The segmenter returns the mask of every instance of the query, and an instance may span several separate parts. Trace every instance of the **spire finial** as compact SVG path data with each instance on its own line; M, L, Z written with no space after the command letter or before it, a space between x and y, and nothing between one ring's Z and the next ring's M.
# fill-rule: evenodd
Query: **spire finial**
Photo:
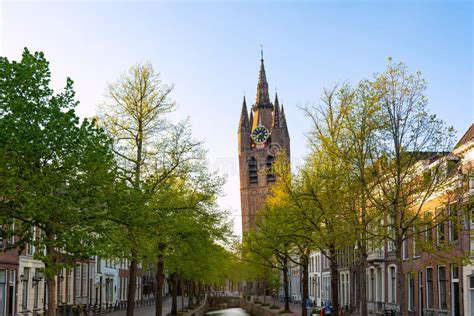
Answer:
M261 44L261 57L262 57L260 66L259 77L257 88L257 91L255 107L271 107L271 105L268 92L268 85L266 77L263 56L263 47Z
M261 52L261 59L263 62L263 46L264 45L260 44Z

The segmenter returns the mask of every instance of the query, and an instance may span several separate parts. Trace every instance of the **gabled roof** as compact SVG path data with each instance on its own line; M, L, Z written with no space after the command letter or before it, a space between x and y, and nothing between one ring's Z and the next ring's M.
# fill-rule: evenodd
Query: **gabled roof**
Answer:
M471 125L469 128L461 138L457 144L456 143L455 148L459 147L469 142L470 141L474 140L474 124L471 124Z

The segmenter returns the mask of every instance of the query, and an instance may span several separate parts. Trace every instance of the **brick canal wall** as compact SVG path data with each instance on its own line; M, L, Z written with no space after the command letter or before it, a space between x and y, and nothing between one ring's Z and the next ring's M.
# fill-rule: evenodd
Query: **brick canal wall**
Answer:
M208 297L208 307L207 311L217 310L229 308L242 308L248 313L254 316L293 316L293 313L285 314L280 314L281 309L270 309L269 306L264 306L248 301L243 298L233 297ZM195 315L198 316L203 316L201 315Z

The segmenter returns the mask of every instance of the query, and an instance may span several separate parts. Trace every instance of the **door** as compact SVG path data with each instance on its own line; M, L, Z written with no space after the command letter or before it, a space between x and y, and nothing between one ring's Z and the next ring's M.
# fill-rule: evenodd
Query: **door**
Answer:
M460 299L459 282L454 282L452 283L453 309L452 307L453 312L453 316L460 316Z
M460 298L459 277L459 270L457 265L452 263L451 267L451 271L452 293L452 306L451 310L453 316L460 316Z
M14 307L14 295L15 297L14 290L14 285L9 285L8 295L7 311L6 315L9 316L13 315Z

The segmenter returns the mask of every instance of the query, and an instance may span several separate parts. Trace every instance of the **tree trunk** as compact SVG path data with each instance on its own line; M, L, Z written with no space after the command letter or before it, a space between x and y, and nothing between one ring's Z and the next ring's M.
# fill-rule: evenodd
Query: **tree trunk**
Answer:
M163 304L163 291L165 275L164 270L164 264L162 254L160 250L157 261L157 267L156 276L155 276L157 287L156 285L155 299L156 297L155 306L155 316L162 316ZM163 250L164 247L160 244L159 249Z
M290 310L289 305L289 287L288 272L288 268L285 263L285 267L282 270L283 274L283 278L284 294L284 309L285 311L289 311Z
M339 278L338 271L337 256L336 251L334 245L329 246L330 259L329 257L330 264L331 284L331 297L332 311L333 315L337 315L339 310L339 299L338 284Z
M307 310L306 303L309 297L309 266L308 268L309 260L309 254L302 255L300 261L302 265L302 279L301 277L302 285L302 296L301 303L302 311L301 315L303 316L307 316Z
M47 309L47 316L56 316L57 304L57 299L55 274L51 274L50 278L45 274L44 276L47 287L48 298L47 301L47 306L43 306ZM56 255L55 250L53 246L47 243L46 248L46 252L47 256L51 259L53 266L56 262ZM52 270L51 263L49 265L47 260L44 262L45 266L45 270L49 272ZM54 234L47 231L46 233L48 240L54 240Z
M194 288L195 292L197 291L196 296L197 304L200 304L201 303L200 290L200 282L198 282L197 287L197 289L196 288L195 286L195 290Z
M262 282L263 288L263 303L266 304L266 282L264 281Z
M180 278L180 282L181 298L181 309L183 312L185 308L184 299L184 282L182 278Z
M358 243L359 255L359 274L358 279L359 298L360 306L359 310L361 316L368 316L367 303L367 276L366 272L368 267L368 263L367 258L368 258L367 247L368 236L367 205L367 198L366 194L363 190L360 193L361 198L360 203L361 201L360 228L360 232L358 235L360 239ZM361 169L362 179L362 185L365 186L365 169ZM355 220L359 223L357 219Z
M397 265L396 263L397 269L397 301L400 308L400 312L404 315L408 315L407 293L406 292L406 280L403 269L402 258L402 245L403 241L396 242Z
M366 273L368 265L367 258L367 249L365 240L362 240L359 244L359 252L360 250L359 257L359 280L358 284L359 290L360 314L362 316L368 316L367 303L367 277Z
M171 274L172 294L172 303L171 314L172 316L176 316L177 314L177 303L178 285L178 281L177 274L178 273L174 272Z
M192 309L192 307L194 303L193 301L194 299L193 295L194 295L192 286L193 282L189 281L188 281L187 285L188 289L188 309Z
M129 271L129 280L127 298L127 307L126 316L132 316L134 315L135 303L136 283L137 277L137 265L136 252L132 250L132 257L130 262Z

